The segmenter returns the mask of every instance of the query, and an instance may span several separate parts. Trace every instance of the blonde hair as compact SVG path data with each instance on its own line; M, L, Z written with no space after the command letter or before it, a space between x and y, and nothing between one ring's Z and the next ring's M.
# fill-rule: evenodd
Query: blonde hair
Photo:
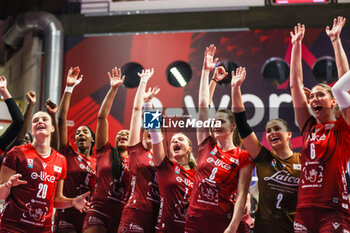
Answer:
M197 168L197 163L192 151L191 150L188 154L188 164L190 168L196 170ZM185 134L181 133L175 133L173 136L177 134L180 134L184 136L188 143L191 148L192 148L192 143L191 141Z

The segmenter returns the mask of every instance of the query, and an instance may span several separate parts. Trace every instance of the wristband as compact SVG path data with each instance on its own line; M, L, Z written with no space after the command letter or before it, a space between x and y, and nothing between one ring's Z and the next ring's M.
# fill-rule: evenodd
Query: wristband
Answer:
M213 82L218 83L218 81L213 78L212 81L215 81Z
M8 182L6 182L5 185L6 188L10 189L9 185L8 187Z
M248 136L253 132L248 123L247 124L247 120L246 115L244 110L243 112L235 113L234 114L236 125L237 128L239 132L242 139L246 138Z
M81 76L78 80L77 78L77 80L73 86L66 86L65 91L65 92L72 93L75 86L77 86L82 80Z
M339 106L340 110L350 107L350 96L348 92L350 89L350 71L349 71L343 75L336 83L332 88L332 92Z

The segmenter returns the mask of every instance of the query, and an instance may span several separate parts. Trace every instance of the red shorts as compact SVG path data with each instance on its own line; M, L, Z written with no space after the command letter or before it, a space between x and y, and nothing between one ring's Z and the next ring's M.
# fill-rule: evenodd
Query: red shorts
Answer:
M186 219L185 228L185 233L207 233L220 232L224 232L230 223L231 219L227 218L214 218L211 216L206 216L198 218L199 217L190 216L188 215ZM247 224L243 221L241 221L238 227L237 232L238 233L248 233L249 231Z
M84 220L83 231L93 226L102 226L106 228L108 233L116 233L117 231L120 220L120 216L119 218L109 216L94 209L90 209L87 213Z
M62 209L57 209L55 213L54 220L53 232L57 233L64 232L78 232L76 233L82 232L83 224L86 213L81 213L77 210L74 208L68 208L70 209L60 210Z
M317 232L328 233L326 232L333 233L341 233L350 232L349 221L349 215L341 211L332 209L318 208L301 208L297 210L295 218L294 225L294 229L295 233L312 233Z
M144 212L138 209L130 208L124 208L118 231L118 233L153 233L155 232L155 228L157 217L158 216L153 216L154 214Z

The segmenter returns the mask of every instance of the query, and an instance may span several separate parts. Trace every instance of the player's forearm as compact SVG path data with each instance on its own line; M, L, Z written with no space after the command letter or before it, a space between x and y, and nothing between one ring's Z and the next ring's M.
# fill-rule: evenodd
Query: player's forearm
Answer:
M60 197L55 197L54 204L54 208L60 209L64 209L72 207L73 205L74 198L68 198L64 196L58 196Z

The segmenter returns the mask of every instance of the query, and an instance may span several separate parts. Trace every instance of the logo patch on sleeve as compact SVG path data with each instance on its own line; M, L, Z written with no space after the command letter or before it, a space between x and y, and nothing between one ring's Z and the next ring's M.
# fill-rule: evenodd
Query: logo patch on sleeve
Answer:
M61 167L54 165L54 171L60 173L62 172L62 167Z
M33 168L33 159L27 159L27 164L28 168Z

